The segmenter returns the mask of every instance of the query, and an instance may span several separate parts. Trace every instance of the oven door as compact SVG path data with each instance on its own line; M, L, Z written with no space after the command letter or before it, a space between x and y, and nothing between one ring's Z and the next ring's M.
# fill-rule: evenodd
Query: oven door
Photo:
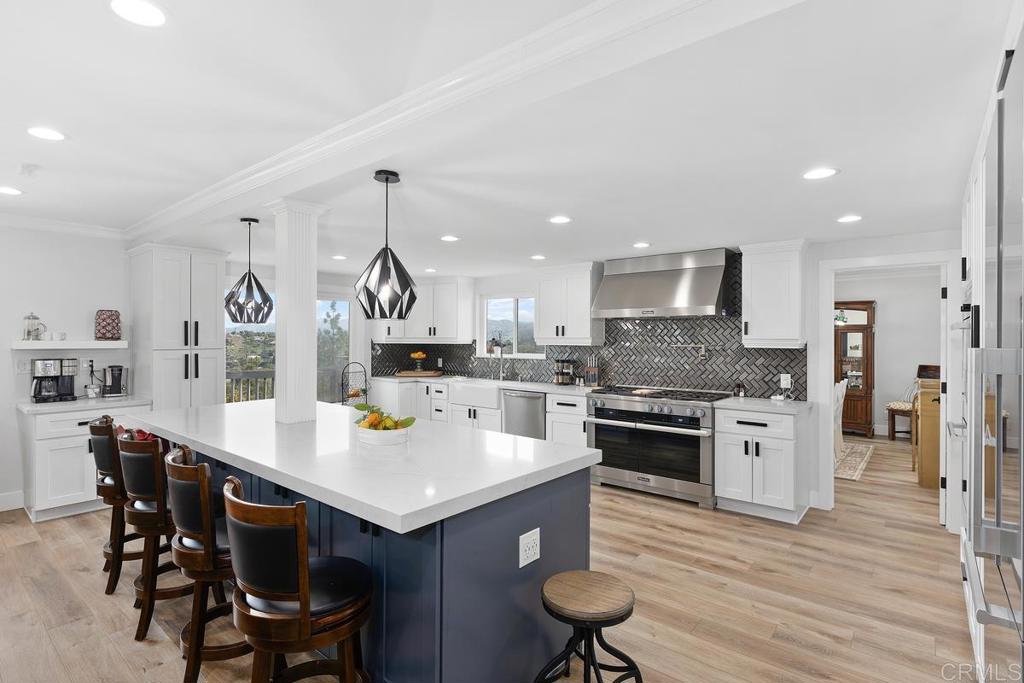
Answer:
M587 443L589 447L600 449L602 453L602 460L600 466L633 472L638 471L639 462L638 443L638 434L635 429L635 423L631 421L622 421L602 419L588 416L586 420L587 426Z
M712 430L701 428L688 428L644 423L636 423L636 436L635 445L638 450L638 472L648 475L701 484L711 485L713 481L713 471Z

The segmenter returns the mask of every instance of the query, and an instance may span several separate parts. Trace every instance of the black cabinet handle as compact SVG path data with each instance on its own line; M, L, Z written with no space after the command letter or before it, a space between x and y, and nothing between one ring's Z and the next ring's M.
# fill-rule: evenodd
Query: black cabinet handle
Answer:
M557 407L558 406L567 407L578 407L578 404L569 402L556 402Z
M768 427L768 424L764 422L760 422L743 420L737 420L736 423L738 425L752 426L766 428Z
M471 408L467 408L467 419L472 419L472 410Z
M474 420L477 418L477 411L474 407L472 410L472 416Z
M443 410L439 408L435 408L434 411L434 412L441 413L443 412Z
M563 324L561 327L561 335L562 337L566 336L565 330L565 326Z
M555 335L556 337L559 336L559 328L556 324L555 329Z
M194 345L199 346L199 320L194 321L194 326L193 339Z
M359 522L359 533L365 534L369 532L369 524L366 520L360 519Z
M195 352L194 357L194 378L198 380L200 376L199 367L199 354Z
M89 423L88 419L84 421L80 421L76 424L79 426L87 426Z
M183 323L183 346L189 346L189 337L188 322L186 319Z
M980 336L981 326L980 305L973 305L971 308L971 340L970 342L971 348L980 348Z
M754 444L754 453L755 457L760 457L760 442L755 441Z
M184 379L187 380L189 379L189 354L185 352L184 357Z
M387 326L386 327L386 335L389 336L391 335L391 329L389 325Z
M748 440L744 440L744 453L745 455L749 455L749 442Z
M427 385L425 387L425 395L429 396L430 394L430 387L431 386Z
M372 527L372 536L376 536L374 537L380 536L381 532L379 525L373 524Z
M743 325L743 334L745 335L749 335L749 322L744 322Z

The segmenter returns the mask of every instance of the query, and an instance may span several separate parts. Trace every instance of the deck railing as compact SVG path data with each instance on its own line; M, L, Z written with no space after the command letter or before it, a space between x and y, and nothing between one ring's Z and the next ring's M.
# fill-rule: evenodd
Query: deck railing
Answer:
M242 401L267 399L274 398L274 370L256 370L252 371L230 372L226 373L225 394L225 401L229 403ZM329 402L342 402L341 383L341 368L325 368L317 371L317 392L318 400Z

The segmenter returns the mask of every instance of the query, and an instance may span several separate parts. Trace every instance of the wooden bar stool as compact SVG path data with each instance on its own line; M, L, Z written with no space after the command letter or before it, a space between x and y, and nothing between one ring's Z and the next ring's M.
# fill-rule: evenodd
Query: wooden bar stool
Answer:
M620 674L613 682L618 683L631 679L638 683L643 683L642 675L635 661L618 649L608 644L603 635L602 629L622 623L632 615L636 597L631 588L616 577L600 572L574 570L556 574L546 581L541 592L545 610L558 620L573 627L573 632L564 649L544 667L535 679L535 683L550 683L562 676L569 676L572 657L576 655L584 662L584 683L590 683L592 670L598 681L602 681L602 670ZM594 640L604 651L621 661L621 665L603 664L598 659Z
M171 542L172 558L183 574L193 580L193 601L190 621L180 631L180 646L187 659L184 683L196 683L202 661L218 661L235 658L251 652L252 648L244 641L223 645L204 645L206 625L215 618L231 615L232 607L225 597L223 582L234 578L223 512L223 493L212 485L209 464L196 465L192 450L181 444L165 456L169 502L176 532ZM217 603L211 610L207 606L211 588Z
M161 537L172 538L175 530L166 501L166 475L158 441L138 441L130 429L117 438L125 489L128 499L124 506L125 519L144 540L142 571L134 582L136 596L142 605L135 640L144 640L151 623L156 600L176 598L191 594L193 590L191 585L157 588L157 575L178 570L173 562L159 563L160 553L171 548L161 544Z
M237 587L233 595L234 623L255 650L251 678L252 683L294 681L318 675L336 675L342 683L369 683L370 677L363 671L359 629L366 623L371 611L372 579L369 568L354 559L343 557L308 557L306 503L301 501L293 506L265 506L245 502L241 481L230 475L224 486L227 526ZM312 660L288 668L284 654L322 649L337 644L337 661Z
M96 470L96 492L106 505L111 506L111 517L109 537L103 548L104 565L103 572L109 572L105 591L107 595L113 594L118 584L123 562L142 559L142 551L124 552L125 543L141 538L137 533L126 534L124 506L127 501L112 416L106 415L89 422L90 440L89 447L93 454Z

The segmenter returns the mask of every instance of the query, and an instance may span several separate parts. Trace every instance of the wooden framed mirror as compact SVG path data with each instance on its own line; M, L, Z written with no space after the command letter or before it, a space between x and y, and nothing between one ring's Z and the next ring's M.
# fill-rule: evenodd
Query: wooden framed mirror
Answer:
M835 353L835 383L849 379L843 408L842 425L843 431L859 433L870 438L874 433L873 406L874 369L873 348L876 301L836 301L834 305Z

